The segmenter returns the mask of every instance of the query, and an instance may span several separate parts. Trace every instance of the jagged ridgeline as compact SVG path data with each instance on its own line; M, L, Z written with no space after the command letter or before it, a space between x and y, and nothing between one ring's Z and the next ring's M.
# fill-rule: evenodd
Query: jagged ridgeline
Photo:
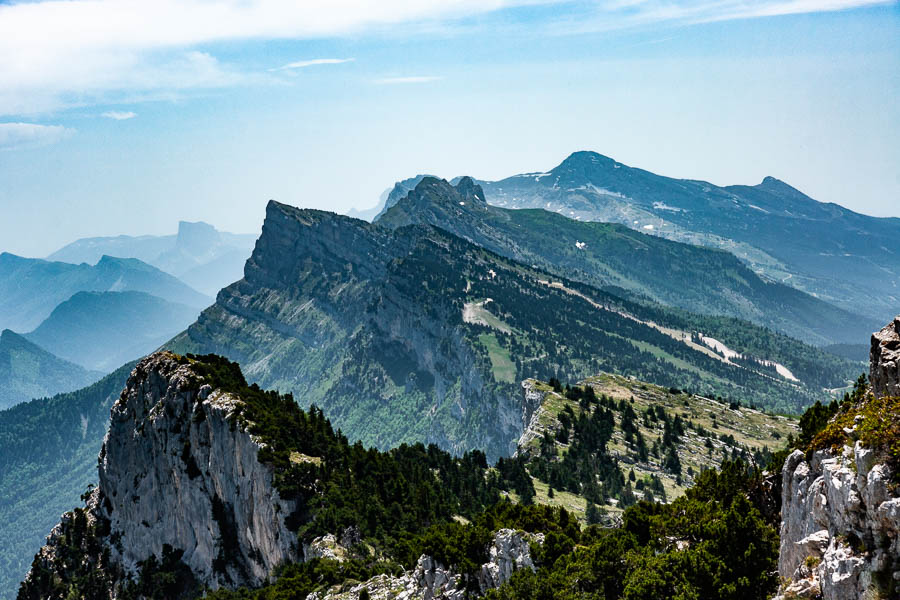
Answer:
M641 503L624 511L621 529L582 528L565 509L514 504L503 497L529 495L530 480L521 459L507 459L491 468L480 451L455 457L433 446L401 446L385 453L348 442L317 409L301 410L291 397L247 385L237 365L217 356L182 356L162 351L140 362L112 411L110 429L100 454L99 485L85 495L85 506L65 514L37 556L19 592L19 600L86 598L192 598L214 589L207 597L220 600L302 598L448 598L623 598L672 597L681 590L691 597L761 599L774 590L777 535L752 498L761 485L760 473L733 462L722 463L722 475L708 469L687 494L670 505Z
M879 324L877 320L861 317L793 288L761 278L732 253L642 233L618 223L585 222L542 208L510 209L489 205L482 187L466 176L455 185L433 177L425 177L381 214L376 223L392 228L412 224L430 224L499 254L567 278L639 300L649 300L695 313L682 315L678 328L696 328L715 338L729 337L729 330L744 328L740 318L809 343L820 344L863 341ZM703 318L696 315L731 317L721 319ZM783 352L784 357L799 353Z
M270 201L261 237L245 269L244 279L224 289L194 325L167 346L176 352L219 353L242 364L249 379L266 387L292 392L301 405L317 404L347 436L383 450L403 442L426 441L457 452L480 447L490 459L510 454L533 408L523 404L518 382L528 377L574 381L601 372L611 372L708 395L739 399L744 403L794 413L823 395L822 388L844 386L858 371L850 362L820 354L809 347L738 320L726 343L751 356L737 357L714 349L692 337L688 322L663 308L628 301L588 285L572 282L514 261L428 225L411 225L390 229L325 212L298 209Z

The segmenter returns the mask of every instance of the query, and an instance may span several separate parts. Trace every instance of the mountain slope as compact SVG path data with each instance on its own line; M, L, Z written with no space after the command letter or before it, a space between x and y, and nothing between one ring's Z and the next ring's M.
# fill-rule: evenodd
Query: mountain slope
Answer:
M26 402L0 412L0 599L9 600L15 597L18 582L24 577L33 556L60 515L76 503L89 484L97 481L97 456L109 423L109 409L119 395L134 364L130 363L86 388L45 399Z
M455 187L442 180L427 178L378 218L377 223L393 228L410 224L431 224L507 257L597 287L621 289L635 295L694 312L738 317L777 330L807 342L820 344L863 339L878 325L875 320L857 316L790 287L764 281L730 253L670 241L638 232L621 225L578 221L544 210L511 210L487 205L483 190L469 178L462 178Z
M768 414L752 408L723 402L619 376L604 374L587 378L573 387L527 379L522 385L525 396L540 402L518 443L516 456L524 458L534 482L537 503L562 506L585 520L587 503L596 504L605 514L615 514L638 500L665 502L680 496L693 484L702 471L721 468L725 461L738 459L758 465L768 464L771 453L781 448L789 437L797 434L797 420Z
M240 279L244 262L251 252L256 236L251 234L235 234L219 231L207 223L180 221L177 234L165 236L128 236L85 238L71 243L50 255L47 260L78 264L82 263L95 264L103 255L136 258L179 278L192 287L212 297L224 286Z
M720 187L707 182L673 179L634 168L593 152L575 152L550 172L518 175L494 182L481 182L489 203L508 208L544 208L581 220L612 222L671 239L728 250L764 275L810 293L853 312L861 311L879 321L893 315L900 303L900 252L894 242L900 235L900 219L867 217L833 204L820 203L770 176L757 186Z
M90 369L108 372L126 362L148 354L193 322L199 313L198 309L170 302L143 292L79 292L55 308L49 317L36 329L24 337L61 357Z
M10 330L4 330L0 335L0 410L36 398L41 398L83 387L100 378L103 374L85 368L54 355Z
M301 210L270 202L261 238L245 269L245 278L220 292L216 304L203 312L197 322L167 346L179 352L218 353L242 363L247 376L261 385L293 392L300 403L317 403L346 434L380 448L413 441L433 442L456 452L479 447L494 457L511 453L522 426L522 409L515 383L527 377L576 379L602 371L631 375L653 382L795 411L822 393L815 388L840 386L856 369L835 357L827 370L813 358L794 382L752 359L732 361L691 338L690 332L659 325L658 320L674 316L588 287L559 279L504 258L430 226L408 226L393 230L321 211ZM776 349L781 342L771 334L764 340Z
M54 308L78 292L85 291L136 291L149 293L169 301L199 308L207 307L211 299L191 288L173 276L136 259L127 259L104 256L93 266L86 264L72 264L19 257L8 253L1 253L0 258L0 327L21 331L31 331L50 315Z

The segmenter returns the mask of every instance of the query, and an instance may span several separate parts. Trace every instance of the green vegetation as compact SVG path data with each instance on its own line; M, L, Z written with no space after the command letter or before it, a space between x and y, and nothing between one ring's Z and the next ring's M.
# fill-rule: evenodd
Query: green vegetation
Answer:
M335 431L319 409L301 410L291 397L247 384L237 364L215 355L176 357L198 374L196 385L208 384L242 398L231 417L234 426L260 437L267 447L258 457L273 468L279 493L297 501L297 511L288 518L301 543L327 533L355 532L347 563L321 559L280 568L275 581L257 590L222 590L206 595L209 599L232 600L297 598L335 585L344 586L381 574L399 574L425 553L460 575L463 587L475 591L480 565L487 561L492 532L504 527L544 535L544 542L531 544L538 573L522 570L489 597L496 598L762 598L773 589L777 542L773 526L765 522L753 501L761 485L759 471L739 461L723 461L721 473L710 469L698 475L695 486L671 505L642 501L625 509L621 529L583 528L567 509L531 504L536 494L528 468L541 468L541 459L505 458L490 468L483 453L473 451L456 458L434 446L403 445L386 453L366 448ZM78 508L69 515L49 571L35 561L35 580L20 591L20 600L106 596L119 574L109 564L109 524L97 515ZM626 420L625 433L638 434L637 424L650 415L636 411L631 403L596 394L592 388L564 388L557 379L549 383L583 411L560 414L571 455L584 460L609 440L615 412ZM181 561L181 549L164 548L161 557L150 556L141 563L137 578L120 585L116 595L122 598L189 598L200 593L190 573ZM581 491L602 481L607 456L580 469L571 463L575 478L549 463L542 465L559 484ZM224 564L233 558L228 549L236 534L228 522L228 507L213 498L213 514L223 535L217 560ZM671 446L689 425L664 413L656 416ZM604 515L594 502L588 502L588 521L600 522ZM647 482L654 495L666 493L652 478ZM626 488L638 480L631 474L624 478Z
M87 388L46 399L34 400L0 412L0 599L7 600L13 598L18 584L26 573L32 558L41 546L47 534L58 521L61 514L75 505L88 484L97 481L97 458L108 424L110 408L121 392L134 363L130 363Z
M760 484L760 473L740 462L725 462L720 473L712 470L704 472L689 491L669 505L641 502L625 510L622 528L604 529L590 526L574 538L561 540L555 553L538 553L538 571L519 570L506 585L487 593L488 600L606 600L621 599L636 600L649 598L762 600L769 597L777 587L776 567L778 552L778 538L775 528L763 519L761 511L748 498Z
M522 438L518 454L527 459L528 472L535 478L535 487L540 502L558 504L556 494L567 493L566 504L579 518L587 519L586 511L592 504L602 506L605 512L617 513L641 499L661 501L681 495L704 470L718 468L724 461L740 459L758 465L768 465L772 451L797 434L796 422L733 403L729 404L616 376L605 375L589 378L576 386L563 385L553 377L547 384L531 381L532 388L545 394L532 425Z
M267 443L258 457L274 469L276 486L283 497L299 500L297 512L291 517L300 537L304 540L354 527L375 547L392 543L398 536L423 530L432 524L450 519L455 515L470 516L500 500L500 491L508 489L535 495L520 461L512 459L498 463L497 469L489 469L484 453L473 451L455 458L433 445L402 445L387 452L365 449L361 443L350 444L347 438L333 428L320 409L314 406L304 412L290 396L262 390L256 385L248 386L237 364L215 355L200 356L188 355L183 360L192 362L192 367L207 383L240 396L242 401L234 413L234 421ZM290 459L298 454L310 458L300 461Z
M811 451L827 448L838 451L846 444L851 445L858 439L864 446L875 450L879 458L889 465L897 483L900 483L900 398L887 396L877 397L872 394L868 386L865 375L861 375L852 392L847 394L839 407L835 404L830 412L834 415L832 421L816 419L815 427L809 429L814 436L804 436L810 438L807 448Z

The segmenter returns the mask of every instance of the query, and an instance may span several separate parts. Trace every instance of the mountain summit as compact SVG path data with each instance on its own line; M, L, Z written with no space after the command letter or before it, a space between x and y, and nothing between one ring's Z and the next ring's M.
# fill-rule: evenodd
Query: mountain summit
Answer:
M623 225L579 221L542 209L513 210L487 205L483 188L469 177L463 177L455 186L435 178L425 178L411 191L377 219L376 223L393 229L410 224L432 225L511 259L536 266L558 275L639 299L646 299L698 313L729 316L748 320L811 343L822 344L859 340L876 327L877 321L858 316L785 285L764 280L730 253L672 241L633 230ZM591 166L596 158L610 160L591 153L579 153L566 160L571 165Z
M872 217L856 213L835 204L818 202L787 184L768 176L759 185L722 187L703 181L669 178L623 164L594 152L575 152L547 173L523 173L497 181L479 181L490 204L507 208L541 208L583 221L613 222L663 238L722 249L732 253L763 277L789 285L853 312L863 312L878 322L893 315L900 301L900 253L894 241L900 237L900 219Z

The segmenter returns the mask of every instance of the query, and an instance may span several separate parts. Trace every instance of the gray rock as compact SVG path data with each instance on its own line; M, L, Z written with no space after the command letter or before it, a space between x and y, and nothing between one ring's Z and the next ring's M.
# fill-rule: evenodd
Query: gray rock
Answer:
M109 551L114 590L137 573L138 563L153 555L161 557L164 544L183 552L182 559L202 586L212 587L262 584L279 564L301 560L295 537L284 522L294 509L293 503L282 499L274 487L272 471L257 459L263 444L229 419L240 399L203 383L200 377L169 353L157 353L141 361L132 373L125 390L112 408L110 426L99 457L99 484L85 504L88 522L109 521L109 534L101 541ZM45 568L57 569L53 559L70 517L63 517L41 550Z
M870 357L870 380L875 395L900 396L900 314L893 321L877 332L872 335Z
M880 575L900 570L900 498L892 496L889 469L884 465L875 463L873 453L856 442L853 448L846 446L839 457L827 450L817 451L808 462L802 452L796 451L790 455L785 463L783 474L781 545L779 557L779 574L789 582L778 598L801 597L815 597L818 592L824 600L847 600L866 597L872 591Z

